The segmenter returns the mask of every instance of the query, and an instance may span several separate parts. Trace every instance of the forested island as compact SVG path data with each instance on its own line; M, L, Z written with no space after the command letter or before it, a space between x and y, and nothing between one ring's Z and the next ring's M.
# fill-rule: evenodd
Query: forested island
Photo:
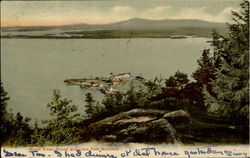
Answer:
M207 49L203 50L202 55L197 61L198 67L196 71L192 73L192 80L188 79L188 75L184 72L177 71L175 74L165 79L156 78L147 82L142 82L146 88L141 88L131 83L129 90L105 94L105 98L100 102L96 101L90 92L85 95L86 106L85 115L79 115L77 106L73 105L71 100L62 97L59 90L54 90L51 102L46 105L50 111L51 119L43 120L41 125L36 120L33 126L29 124L31 118L24 118L21 113L15 114L7 110L8 102L11 98L6 91L1 82L1 125L0 127L1 145L6 146L33 146L66 145L92 141L129 143L131 142L157 144L158 143L176 143L180 142L184 144L249 144L249 2L246 0L241 3L241 12L232 12L234 23L228 24L227 35L222 35L215 30L212 33L212 50Z

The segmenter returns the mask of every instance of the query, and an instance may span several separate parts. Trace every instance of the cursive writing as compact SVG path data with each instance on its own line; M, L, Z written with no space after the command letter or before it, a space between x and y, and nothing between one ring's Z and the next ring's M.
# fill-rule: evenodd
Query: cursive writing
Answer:
M118 157L112 154L105 154L97 153L99 154L95 153L94 153L90 150L84 154L86 155L84 156L89 157L96 157L109 158L116 158ZM101 152L100 150L99 152Z
M176 151L175 149L161 150L154 147L141 148L133 149L117 152L108 152L100 150L102 148L90 148L94 150L92 150L88 149L84 151L80 149L74 148L77 150L65 150L61 151L58 147L57 149L49 152L49 155L46 155L48 152L44 153L41 151L37 150L23 151L23 153L18 151L8 151L8 149L3 149L2 151L3 155L1 156L6 157L26 157L28 156L34 158L44 157L71 158L127 158L136 157L140 158L145 157L173 157L171 158L183 157L183 156L187 158L198 157L205 157L209 156L218 157L248 157L249 153L242 150L240 150L244 152L237 151L236 149L219 149L213 146L206 146L204 147L186 148L182 150Z
M34 157L45 157L46 155L37 151L29 151L32 155Z
M63 157L61 156L66 157L80 157L82 154L80 150L76 150L76 152L71 152L69 153L68 151L64 151L63 153L57 150L54 150L54 152L57 156L58 157Z
M10 152L4 149L3 150L3 151L5 155L5 157L26 157L27 155L21 153L15 152Z
M112 154L102 154L100 150L99 153L94 153L94 152L90 150L88 151L84 154L79 150L76 150L76 152L69 152L67 151L61 152L57 150L54 150L54 154L55 153L57 157L83 157L81 156L85 155L85 157L91 157L95 158L93 157L109 158L116 158L118 157Z
M155 148L142 148L140 149L136 149L132 151L133 150L127 150L123 153L121 153L121 157L130 157L131 155L135 157L137 157L144 156L142 157L149 156L175 156L179 155L179 153L170 151L159 151Z
M198 147L197 149L193 150L184 150L184 154L190 158L194 155L221 155L218 157L223 157L227 156L228 157L235 156L239 156L243 157L241 156L247 157L247 153L243 152L239 152L228 150L217 150L212 147Z

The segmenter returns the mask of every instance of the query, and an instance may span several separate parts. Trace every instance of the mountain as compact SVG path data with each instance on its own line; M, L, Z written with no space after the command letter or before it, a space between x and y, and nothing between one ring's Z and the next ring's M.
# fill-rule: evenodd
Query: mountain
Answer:
M109 25L109 27L120 29L128 29L132 30L136 29L151 30L165 30L171 28L194 28L192 27L201 28L221 28L225 27L225 24L223 23L217 23L191 19L185 20L168 20L170 19L162 20L149 20L137 18L133 18L135 19L130 19L128 20L115 23Z
M13 27L4 27L3 26L2 31L34 31L47 30L56 29L71 30L75 30L96 29L111 29L120 30L118 29L125 30L157 30L155 29L165 30L171 28L223 28L225 27L225 23L220 23L210 22L199 20L190 19L184 20L183 19L179 20L168 20L170 19L162 20L150 20L138 18L134 18L132 19L131 19L114 23L106 24L75 24L71 25L53 26L33 26Z
M181 19L175 20L171 19L159 20L152 20L137 18L127 20L108 24L80 24L57 26L36 26L14 27L3 27L1 32L16 32L41 31L56 30L60 30L65 34L83 35L87 34L86 38L91 32L92 36L96 33L97 34L102 34L106 35L111 34L115 37L124 36L126 33L126 37L133 32L133 35L139 35L139 37L146 35L149 37L153 36L158 37L159 34L166 36L181 35L210 36L212 29L215 29L222 33L226 30L226 23L218 23L192 19Z

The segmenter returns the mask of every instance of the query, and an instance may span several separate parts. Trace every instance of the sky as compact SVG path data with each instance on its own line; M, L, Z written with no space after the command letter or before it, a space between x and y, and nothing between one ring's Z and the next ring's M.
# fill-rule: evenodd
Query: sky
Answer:
M1 27L14 26L40 26L61 25L85 23L88 24L98 24L111 23L129 19L131 18L160 19L196 19L214 22L230 22L231 18L231 10L238 11L240 0L95 0L87 1L89 0L77 1L43 1L1 1Z

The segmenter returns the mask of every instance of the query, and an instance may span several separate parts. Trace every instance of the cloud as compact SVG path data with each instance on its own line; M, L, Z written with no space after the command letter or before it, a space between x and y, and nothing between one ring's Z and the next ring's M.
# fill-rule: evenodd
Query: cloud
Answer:
M157 19L162 19L166 18L167 15L168 17L168 12L172 7L173 6L165 5L163 6L159 6L152 9L148 10L142 14L143 19L144 18Z
M134 15L135 12L131 7L127 6L115 6L112 8L112 12L111 14L115 16L124 17L129 17L133 15Z
M239 11L239 9L231 7L228 7L224 9L220 12L216 14L211 14L206 6L205 7L195 8L182 8L178 10L173 10L172 6L168 5L163 5L165 6L160 6L144 11L139 17L143 18L152 19L195 19L208 21L213 22L231 22L231 11Z
M128 6L115 6L115 8L114 6L112 10L115 12L128 12L133 10Z
M167 11L167 10L173 8L170 6L159 6L155 8L154 8L151 10L149 11L152 13L159 13Z
M231 11L239 12L239 9L237 8L227 7L229 8L226 8L219 13L218 16L219 17L227 20L226 21L226 22L231 21L232 17L231 13L233 12Z
M136 16L136 11L132 8L129 6L114 6L108 14L106 14L104 18L112 19L113 22L115 22L128 19L130 18L134 18L132 17Z
M205 9L207 8L205 7L201 7L203 8L186 8L181 10L175 14L172 18L175 19L192 19L209 20L213 19L214 21L214 17L210 14L206 13Z
M174 16L173 16L169 18L176 19L196 19L208 21L215 22L230 22L231 20L231 12L232 10L236 11L239 9L229 7L224 9L220 12L219 13L214 15L210 14L206 11L208 9L205 7L201 7L203 8L186 8L176 13Z

